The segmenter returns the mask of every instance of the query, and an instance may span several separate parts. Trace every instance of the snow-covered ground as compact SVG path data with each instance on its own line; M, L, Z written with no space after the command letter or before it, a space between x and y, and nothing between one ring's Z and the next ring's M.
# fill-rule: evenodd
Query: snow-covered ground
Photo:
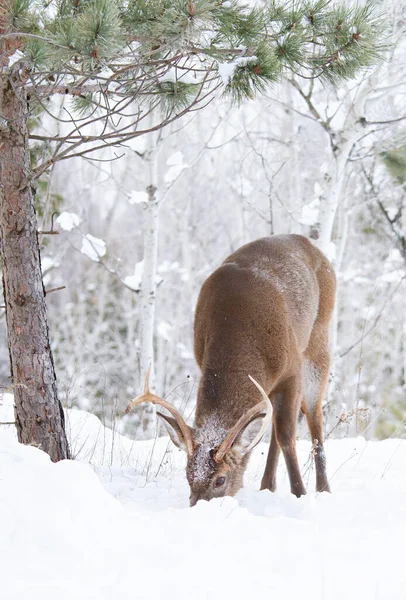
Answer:
M327 443L328 469L334 494L314 494L314 473L307 466L310 444L299 442L299 452L309 491L306 497L297 499L288 492L287 476L282 460L279 472L279 491L275 494L258 490L267 448L265 443L254 451L246 477L246 486L235 499L227 498L198 503L193 509L188 507L188 489L183 471L184 457L164 437L154 442L133 442L103 427L95 416L75 410L68 412L69 433L76 460L52 464L47 455L35 448L17 444L13 426L0 426L0 564L2 600L76 599L97 600L158 599L173 600L283 599L336 600L401 600L406 598L405 548L406 544L406 441L395 439L379 442L366 442L362 439L332 440ZM0 421L13 420L11 397L0 399Z

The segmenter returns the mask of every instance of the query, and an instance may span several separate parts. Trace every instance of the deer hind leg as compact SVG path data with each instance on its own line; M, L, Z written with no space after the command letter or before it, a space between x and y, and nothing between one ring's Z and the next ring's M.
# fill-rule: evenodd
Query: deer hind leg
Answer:
M303 483L298 462L296 450L296 424L300 406L301 390L301 377L293 377L285 383L283 391L278 395L278 399L274 401L274 428L277 442L283 453L290 481L291 492L298 497L307 493Z
M280 452L280 448L276 436L276 430L275 423L273 423L270 443L264 475L263 475L261 483L261 490L268 489L272 492L276 492L276 474Z
M335 277L331 267L327 261L323 261L317 274L320 292L318 313L305 354L304 371L304 399L303 406L306 416L314 449L314 453L316 473L316 491L330 491L326 471L326 463L323 445L323 432L322 403L328 379L330 361L328 335L329 324L333 310L335 293Z
M330 492L326 469L326 461L323 443L323 427L322 402L327 383L329 371L328 366L328 360L321 361L318 365L310 360L306 360L304 364L304 400L302 407L305 413L312 441L316 473L316 490L319 492L326 491Z

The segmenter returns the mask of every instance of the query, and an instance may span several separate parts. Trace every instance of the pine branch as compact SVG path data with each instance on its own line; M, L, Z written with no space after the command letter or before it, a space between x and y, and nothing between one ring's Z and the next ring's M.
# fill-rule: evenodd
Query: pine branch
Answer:
M382 25L370 2L363 7L338 6L327 0L301 0L277 4L273 1L253 8L237 0L224 3L219 0L131 0L125 3L119 0L89 0L77 3L59 1L50 9L40 9L40 3L33 0L9 2L5 10L4 26L0 31L1 62L7 64L11 52L18 48L20 54L13 68L18 68L26 74L23 83L29 96L31 110L47 110L47 99L57 94L71 97L69 121L74 126L66 137L32 136L37 141L52 145L51 156L35 170L36 175L58 160L91 152L102 144L114 145L149 130L139 126L152 107L157 110L157 129L206 104L219 89L236 103L243 102L292 74L310 80L319 77L331 83L352 77L379 59L383 36ZM135 116L128 118L129 125L114 129L112 119L125 117L130 103L135 106ZM97 136L82 135L84 123L101 126ZM80 144L91 144L83 152L78 150Z

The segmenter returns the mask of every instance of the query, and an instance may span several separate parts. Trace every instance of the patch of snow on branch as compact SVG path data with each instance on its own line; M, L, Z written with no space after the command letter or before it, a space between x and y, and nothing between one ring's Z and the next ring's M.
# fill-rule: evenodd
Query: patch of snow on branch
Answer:
M99 262L100 258L102 258L106 253L106 243L102 239L94 237L90 234L86 234L83 238L82 242L81 253L85 255L90 259L95 262Z
M166 341L170 341L172 337L171 335L172 331L173 328L171 324L166 321L160 321L157 327L157 332L159 337L163 338Z
M8 59L8 63L9 67L13 66L13 65L24 57L24 55L20 50L16 50Z
M301 214L298 220L301 224L310 226L315 224L318 222L319 214L320 200L316 199L306 204L302 207Z
M164 176L164 180L167 185L169 185L174 182L178 178L182 171L188 168L189 166L184 160L183 153L179 151L174 153L167 159L166 163L170 168L166 172Z
M196 80L190 73L179 70L172 67L166 71L163 75L158 78L162 82L169 82L174 83L181 82L185 84L196 84Z
M140 290L143 277L144 269L144 259L135 265L135 271L133 275L127 276L123 279L123 283L129 288L134 291L138 291Z
M218 63L218 71L224 85L228 85L230 81L233 77L236 69L247 65L251 63L255 63L258 62L258 58L255 55L250 57L239 57L230 62L224 63Z
M131 196L129 200L129 204L133 205L136 204L140 204L147 203L148 201L148 195L146 191L137 191L133 190L131 193Z
M125 146L127 147L138 154L142 154L145 152L146 146L146 142L145 138L146 136L139 135L125 141Z
M81 222L80 217L75 213L63 211L57 218L56 221L62 229L66 231L70 231L74 228L79 226Z
M182 165L184 164L184 157L182 152L181 151L177 151L169 156L167 160L166 159L166 164L169 166Z

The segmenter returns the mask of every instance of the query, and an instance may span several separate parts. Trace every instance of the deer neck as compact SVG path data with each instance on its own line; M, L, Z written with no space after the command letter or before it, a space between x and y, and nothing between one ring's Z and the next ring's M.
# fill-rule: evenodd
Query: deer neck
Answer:
M260 360L254 362L251 356L250 360L243 361L239 360L237 368L232 362L232 357L226 365L220 364L216 367L214 362L203 369L198 391L195 421L195 427L199 428L205 426L209 415L211 419L217 422L218 427L227 430L250 408L261 401L261 396L249 378L249 374L268 389L269 385L268 378L264 376L265 371Z

